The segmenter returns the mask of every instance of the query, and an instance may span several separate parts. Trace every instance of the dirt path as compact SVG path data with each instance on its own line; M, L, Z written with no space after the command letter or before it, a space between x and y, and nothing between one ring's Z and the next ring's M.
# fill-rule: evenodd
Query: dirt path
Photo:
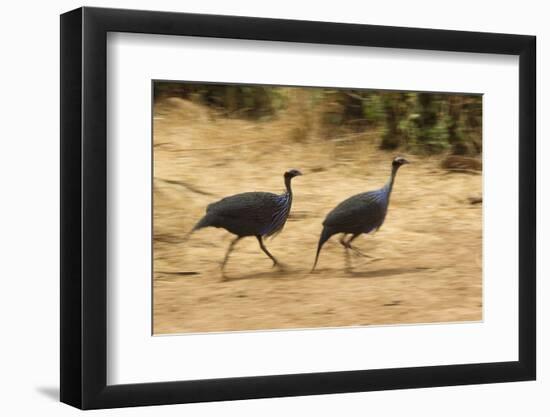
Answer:
M324 215L347 196L382 186L388 177L393 153L378 152L374 143L375 135L337 141L307 139L302 142L288 139L291 126L283 122L259 123L212 119L200 108L186 103L158 106L155 113L154 254L154 332L158 334L191 332L322 327L474 320L482 319L481 250L482 210L481 204L470 204L468 197L481 195L482 176L442 171L439 158L409 157L414 163L402 168L397 177L386 222L376 234L357 238L357 247L377 258L373 260L351 256L352 269L347 271L344 251L335 236L327 243L321 254L317 273L309 275ZM271 268L271 262L259 249L254 238L239 241L228 263L226 280L222 280L219 267L232 235L220 229L203 229L183 243L183 236L203 214L206 205L226 195L255 190L279 192L283 190L283 171L298 167L305 175L293 181L295 195L291 217L282 233L265 243L271 252L286 265L284 272Z

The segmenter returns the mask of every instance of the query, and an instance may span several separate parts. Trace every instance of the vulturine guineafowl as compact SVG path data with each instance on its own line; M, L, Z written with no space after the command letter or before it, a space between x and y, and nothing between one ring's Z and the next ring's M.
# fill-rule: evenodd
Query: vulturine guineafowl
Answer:
M332 236L339 233L343 234L339 242L345 247L346 251L350 249L359 252L355 248L351 246L351 242L361 234L367 234L380 228L385 219L396 174L399 168L403 165L409 163L407 160L401 157L396 157L392 162L392 168L390 177L386 184L380 189L355 195L343 201L329 213L323 223L323 229L319 241L314 264L312 270L313 273L318 261L319 254L324 243ZM352 235L347 241L346 236L350 234Z
M263 242L263 236L273 236L282 230L289 215L293 197L291 186L291 180L296 176L302 175L300 171L293 169L284 173L284 179L286 190L283 194L277 194L266 192L248 192L226 197L207 206L206 214L194 227L191 232L207 227L223 228L237 236L231 242L221 265L222 273L235 244L242 238L248 236L255 236L262 250L273 262L274 266L279 264L276 258L268 251Z

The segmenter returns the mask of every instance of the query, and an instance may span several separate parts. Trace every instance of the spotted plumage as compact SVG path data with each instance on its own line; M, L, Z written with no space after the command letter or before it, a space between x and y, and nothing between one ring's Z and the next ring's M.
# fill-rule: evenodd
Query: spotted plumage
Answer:
M352 241L361 234L367 234L380 228L384 222L389 205L393 185L397 171L402 165L409 163L405 158L397 157L392 162L392 169L390 177L387 183L381 188L377 190L361 193L353 196L345 200L336 206L326 217L323 223L323 229L319 241L314 264L312 270L316 267L321 249L325 242L332 236L336 234L342 233L343 237L340 241L346 250L351 249L355 250L351 245ZM346 241L345 236L351 233L351 237Z
M269 253L263 242L263 237L274 236L282 230L290 213L292 202L291 178L302 174L296 169L285 172L284 177L286 189L284 193L279 195L267 192L248 192L226 197L207 206L205 215L195 226L191 232L207 227L223 228L237 236L231 243L222 264L222 272L235 243L245 236L256 236L262 250L271 258L275 266L279 262Z

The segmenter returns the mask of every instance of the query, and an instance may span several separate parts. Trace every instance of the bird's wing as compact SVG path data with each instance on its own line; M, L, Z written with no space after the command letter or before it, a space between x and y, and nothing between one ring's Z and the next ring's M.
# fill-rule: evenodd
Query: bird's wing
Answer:
M343 201L330 212L323 223L324 226L342 231L357 229L371 230L380 226L384 218L386 209L386 195L381 191L372 191L370 192L358 194Z
M226 218L241 219L261 224L270 222L273 214L278 208L280 199L276 194L264 192L247 192L223 198L219 201L211 204L207 207L207 212Z

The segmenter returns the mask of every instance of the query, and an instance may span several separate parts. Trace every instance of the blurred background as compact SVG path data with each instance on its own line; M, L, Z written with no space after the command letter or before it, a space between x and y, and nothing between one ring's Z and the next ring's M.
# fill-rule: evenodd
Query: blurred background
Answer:
M334 139L346 133L372 131L380 135L379 148L389 150L403 147L412 152L426 155L449 151L453 154L464 155L479 155L482 150L482 95L476 95L343 89L214 84L196 84L165 82L156 82L154 90L155 103L167 98L176 97L203 105L219 117L245 119L253 121L264 122L283 117L287 118L292 114L301 122L294 132L294 139L303 140L314 137Z
M155 82L153 118L154 174L154 334L193 332L325 327L482 320L481 238L482 234L482 97L478 95L321 88ZM291 214L283 232L274 239L265 241L268 248L286 267L284 271L272 269L270 260L260 251L254 238L240 240L228 261L225 281L218 268L233 235L221 229L203 229L184 242L184 236L202 216L207 205L225 196L248 191L283 192L283 173L293 167L305 173L293 181L294 200ZM357 238L357 247L376 258L351 257L352 270L346 269L344 251L335 236L326 244L321 254L317 274L309 275L324 217L338 203L349 196L381 187L389 176L393 156L402 155L413 162L398 172L386 221L377 233Z

